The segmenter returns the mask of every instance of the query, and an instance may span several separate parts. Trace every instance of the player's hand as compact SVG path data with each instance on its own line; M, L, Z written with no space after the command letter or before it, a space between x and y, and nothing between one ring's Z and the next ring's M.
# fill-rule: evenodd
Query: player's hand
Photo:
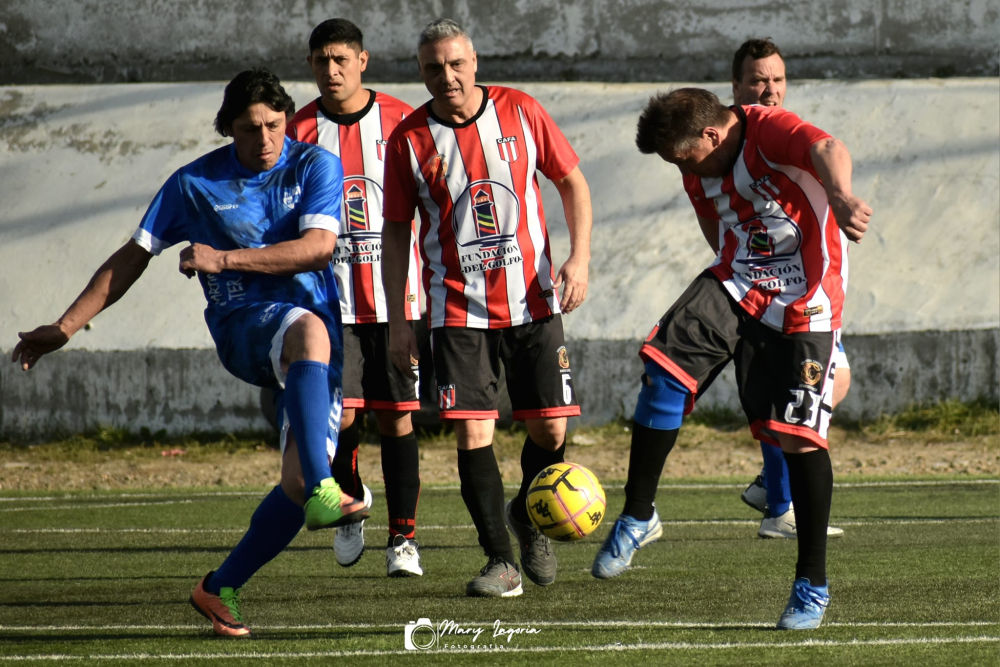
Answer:
M416 369L419 363L419 350L414 332L408 323L394 326L390 321L389 330L389 353L393 364L404 376L413 381L417 380Z
M861 199L851 195L842 195L831 198L830 203L831 209L837 223L849 240L859 243L866 232L873 212L870 206Z
M180 251L179 271L189 278L195 276L198 271L211 274L217 274L224 270L224 252L215 249L210 246L199 243L193 243Z
M567 313L571 312L581 305L586 298L587 294L589 274L588 262L577 259L571 256L560 269L553 286L557 289L562 288L560 299L561 312Z
M29 332L19 332L20 341L16 345L12 354L12 362L21 364L21 368L26 371L33 367L43 355L59 349L68 342L69 336L56 324L40 326Z

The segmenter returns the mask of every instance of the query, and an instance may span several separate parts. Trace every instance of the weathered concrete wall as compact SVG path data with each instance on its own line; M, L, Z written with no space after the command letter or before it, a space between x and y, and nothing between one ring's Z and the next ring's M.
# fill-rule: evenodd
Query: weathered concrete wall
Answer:
M995 78L939 80L795 81L789 89L788 106L845 141L854 155L854 189L876 209L871 232L852 252L845 333L854 372L854 387L840 413L852 417L891 412L911 402L998 395L997 342L1000 310L1000 86ZM210 129L223 87L217 83L0 87L0 325L0 349L8 356L17 332L57 318L102 260L130 236L157 187L178 167L222 142ZM637 114L652 92L678 84L535 83L520 86L543 102L575 147L592 190L595 216L589 297L584 306L564 319L586 420L598 421L631 414L639 371L635 344L710 258L674 168L635 150L633 140ZM0 437L28 437L49 431L75 431L100 425L178 432L262 428L255 390L228 377L216 360L201 314L203 297L197 283L179 276L174 248L155 261L128 296L75 337L67 348L25 375L8 363L0 364ZM557 262L568 253L558 194L543 182L543 194ZM419 83L377 86L415 105L428 97ZM731 383L720 382L704 399L737 406ZM286 86L300 106L316 95L312 83L291 81ZM725 98L727 84L707 86Z
M361 26L374 59L368 75L371 81L412 81L415 75L414 54L417 35L427 22L441 15L456 19L471 32L481 58L481 73L495 80L605 80L610 81L729 80L726 54L750 36L772 36L788 55L790 73L800 78L870 78L997 75L1000 8L994 0L811 0L784 2L707 0L698 3L656 0L517 0L506 2L437 0L433 2L386 0L364 3L323 0L246 0L239 2L136 0L0 0L0 83L107 82L226 80L248 65L266 64L284 78L301 77L308 33L316 23L334 16L346 16Z
M148 349L108 352L71 350L46 358L31 373L23 373L11 364L0 364L0 437L28 441L63 433L76 433L110 426L136 432L143 429L175 435L199 432L241 432L266 430L268 426L259 406L259 391L227 374L211 350ZM845 337L852 367L852 390L835 415L851 419L865 419L896 412L912 403L933 402L950 398L999 400L997 379L1000 375L1000 329L941 332L914 332L880 336ZM598 424L633 414L642 366L636 354L638 341L578 340L569 342L583 414L577 423ZM715 408L739 409L733 373L726 371L698 402L698 409ZM420 421L426 423L436 418L434 387L424 387Z

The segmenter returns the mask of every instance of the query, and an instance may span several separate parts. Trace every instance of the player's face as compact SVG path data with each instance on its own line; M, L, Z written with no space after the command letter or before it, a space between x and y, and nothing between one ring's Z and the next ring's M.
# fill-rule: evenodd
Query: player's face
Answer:
M786 90L785 63L779 54L773 54L764 58L758 59L748 56L743 61L741 78L733 82L734 103L741 105L759 104L767 106L782 106Z
M312 71L324 105L333 113L352 113L361 109L368 99L362 86L362 73L366 69L369 56L367 50L359 50L356 45L341 43L330 43L321 48L313 50L307 58Z
M685 174L689 173L701 177L721 177L727 173L727 167L721 159L721 153L718 149L718 142L712 137L704 134L683 148L670 150L665 148L657 153L665 161L675 165Z
M280 157L283 146L286 124L286 117L284 112L275 111L265 103L253 103L242 114L233 121L231 130L238 160L244 166L254 171L261 172L271 169L277 162Z
M418 51L418 61L422 78L426 87L434 99L435 111L454 116L469 118L477 111L481 98L476 94L475 77L477 70L477 57L470 41L462 37L454 37L423 45Z

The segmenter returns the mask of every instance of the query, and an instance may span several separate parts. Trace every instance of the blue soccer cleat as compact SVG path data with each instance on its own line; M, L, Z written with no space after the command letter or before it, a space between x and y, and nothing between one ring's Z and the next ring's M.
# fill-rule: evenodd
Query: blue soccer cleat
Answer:
M830 597L827 585L820 587L811 585L808 579L803 577L795 580L788 603L777 624L777 628L785 630L814 629L820 626L826 609L830 601Z
M601 579L607 579L620 575L630 564L635 551L659 538L662 534L662 524L654 509L652 517L646 522L624 514L619 515L595 559L592 568L592 576Z

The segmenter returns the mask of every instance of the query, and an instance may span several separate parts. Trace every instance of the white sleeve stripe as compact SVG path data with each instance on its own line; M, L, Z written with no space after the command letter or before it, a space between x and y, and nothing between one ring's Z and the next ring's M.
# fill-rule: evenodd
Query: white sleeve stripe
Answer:
M305 214L300 217L299 224L299 230L302 231L308 229L325 229L338 234L340 228L339 219L335 216L324 214L314 214Z
M163 250L170 246L155 237L154 237L145 229L140 228L133 234L132 238L139 246L155 255L159 255Z

